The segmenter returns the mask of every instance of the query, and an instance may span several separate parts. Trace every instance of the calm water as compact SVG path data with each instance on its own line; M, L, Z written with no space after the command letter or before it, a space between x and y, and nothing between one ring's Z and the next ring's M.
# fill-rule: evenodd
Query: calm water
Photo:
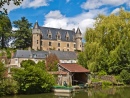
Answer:
M24 95L10 96L6 96L1 98L130 98L130 87L112 87L114 88L110 88L100 89L102 88L98 89L100 88L96 89L86 89L77 91L70 94L61 93L57 94L59 93L47 93L43 94L31 95Z

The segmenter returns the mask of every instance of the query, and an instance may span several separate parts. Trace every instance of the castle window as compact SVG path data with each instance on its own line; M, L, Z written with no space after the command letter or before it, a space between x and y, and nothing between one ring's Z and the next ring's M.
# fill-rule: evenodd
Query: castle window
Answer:
M66 50L69 51L69 49Z
M51 44L53 43L49 42L49 46L53 45Z
M74 44L74 48L76 48L76 44Z
M69 39L69 37L66 37L67 42Z
M68 42L67 47L69 47L69 43Z
M38 45L38 41L37 39L37 43Z
M69 40L69 36L68 32L66 32L66 37L65 35L67 42Z
M60 43L58 43L58 47L60 47Z
M47 35L50 40L52 37L51 29L50 31L49 29Z
M57 50L60 51L60 49Z
M57 32L56 37L57 40L60 40L61 38L60 32Z
M49 39L51 39L51 35L49 35Z

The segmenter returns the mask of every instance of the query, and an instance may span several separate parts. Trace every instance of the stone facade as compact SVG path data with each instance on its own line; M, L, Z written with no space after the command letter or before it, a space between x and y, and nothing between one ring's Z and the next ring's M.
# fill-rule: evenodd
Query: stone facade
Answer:
M82 32L81 34L79 27L76 32L75 32L74 28L73 30L67 30L55 28L46 27L42 27L38 25L38 22L36 22L32 30L32 49L37 50L45 50L43 51L52 50L67 51L73 51L78 50L82 51L83 50L82 47Z

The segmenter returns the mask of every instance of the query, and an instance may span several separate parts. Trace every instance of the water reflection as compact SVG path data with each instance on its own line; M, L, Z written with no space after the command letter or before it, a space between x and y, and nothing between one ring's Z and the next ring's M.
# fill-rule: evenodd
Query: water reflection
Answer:
M33 95L24 95L10 96L6 96L1 98L130 98L130 94L129 90L130 92L130 87L113 87L111 88L95 88L89 89L91 88L85 89L76 90L75 92L71 93L49 93Z

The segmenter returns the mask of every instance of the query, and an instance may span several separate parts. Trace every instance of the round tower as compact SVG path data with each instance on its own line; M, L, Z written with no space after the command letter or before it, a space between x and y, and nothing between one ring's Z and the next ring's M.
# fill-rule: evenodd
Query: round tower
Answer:
M82 34L79 28L78 28L75 35L76 48L76 50L82 51Z
M38 23L37 21L34 25L33 29L32 30L32 49L37 50L41 50L41 43L42 33L38 24Z

